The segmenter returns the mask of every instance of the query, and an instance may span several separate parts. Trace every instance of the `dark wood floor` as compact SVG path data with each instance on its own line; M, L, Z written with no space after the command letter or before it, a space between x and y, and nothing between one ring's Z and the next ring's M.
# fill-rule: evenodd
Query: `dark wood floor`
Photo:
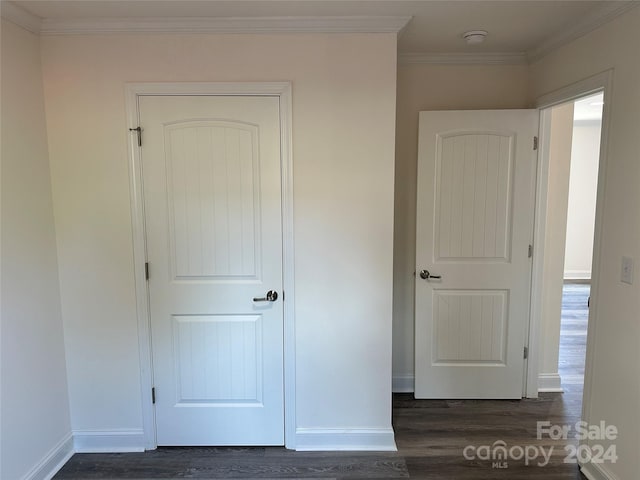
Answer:
M58 480L121 479L295 479L394 479L403 478L431 480L518 479L572 480L583 479L576 465L564 464L566 441L537 440L537 422L546 420L554 424L574 424L580 417L585 350L588 287L565 286L561 339L560 372L563 378L564 394L541 394L540 398L511 401L496 401L414 400L412 394L395 394L393 401L393 421L398 449L397 453L361 452L293 452L278 448L160 448L152 452L119 454L76 454L53 479ZM494 468L490 460L465 460L463 453L466 446L490 446L502 439L508 448L517 447L554 448L549 464L543 467L536 464L540 458L525 464L524 460L507 459L508 468Z
M588 314L587 303L591 286L583 284L565 284L563 291L562 316L560 338L559 372L562 379L563 389L570 390L577 388L582 389L584 378Z

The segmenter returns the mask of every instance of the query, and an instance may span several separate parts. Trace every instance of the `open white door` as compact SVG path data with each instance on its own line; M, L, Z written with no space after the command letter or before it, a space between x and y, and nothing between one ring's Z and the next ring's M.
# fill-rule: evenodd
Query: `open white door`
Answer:
M445 111L420 113L418 170L415 316L415 398L521 398L523 393L524 349L528 320L530 293L530 246L533 229L533 190L537 153L533 149L538 127L538 112L534 110L505 110L501 111Z
M273 96L143 96L139 100L140 124L143 129L142 156L154 379L156 398L155 409L158 445L284 445L281 181L279 99Z

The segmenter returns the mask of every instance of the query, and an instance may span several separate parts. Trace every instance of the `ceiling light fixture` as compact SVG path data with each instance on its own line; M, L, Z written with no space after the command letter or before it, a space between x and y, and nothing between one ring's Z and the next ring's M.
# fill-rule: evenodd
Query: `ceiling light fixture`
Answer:
M463 34L463 38L468 45L479 44L483 42L488 33L487 31L481 30L472 30L474 31L469 31Z

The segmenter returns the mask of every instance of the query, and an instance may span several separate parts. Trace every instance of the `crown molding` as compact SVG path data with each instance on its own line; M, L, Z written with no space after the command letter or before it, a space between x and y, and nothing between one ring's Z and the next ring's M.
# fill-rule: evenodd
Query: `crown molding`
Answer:
M27 30L32 33L37 34L40 32L42 20L38 17L9 1L3 0L0 3L0 13L1 17Z
M407 16L333 16L331 17L189 17L173 18L151 17L63 19L43 19L40 32L44 35L96 34L125 33L201 33L224 34L285 33L399 33L413 17Z
M527 57L525 53L504 53L495 52L491 53L406 53L398 55L398 62L401 64L417 64L440 65L521 65L527 63Z
M579 38L600 27L621 15L640 5L637 0L620 2L607 2L600 8L592 12L573 25L546 40L536 47L527 52L528 63L534 63L558 48Z

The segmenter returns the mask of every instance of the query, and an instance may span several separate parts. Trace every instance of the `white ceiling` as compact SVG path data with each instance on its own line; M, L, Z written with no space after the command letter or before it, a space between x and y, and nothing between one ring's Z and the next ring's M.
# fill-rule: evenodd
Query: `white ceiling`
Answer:
M168 18L191 17L283 17L408 16L413 18L399 36L399 50L400 54L520 54L539 55L559 44L585 33L630 7L639 1L525 0L452 0L444 1L422 0L351 0L347 1L331 0L16 0L12 2L38 18L55 21L79 19L163 17ZM461 37L466 30L487 30L490 34L482 45L466 46Z

